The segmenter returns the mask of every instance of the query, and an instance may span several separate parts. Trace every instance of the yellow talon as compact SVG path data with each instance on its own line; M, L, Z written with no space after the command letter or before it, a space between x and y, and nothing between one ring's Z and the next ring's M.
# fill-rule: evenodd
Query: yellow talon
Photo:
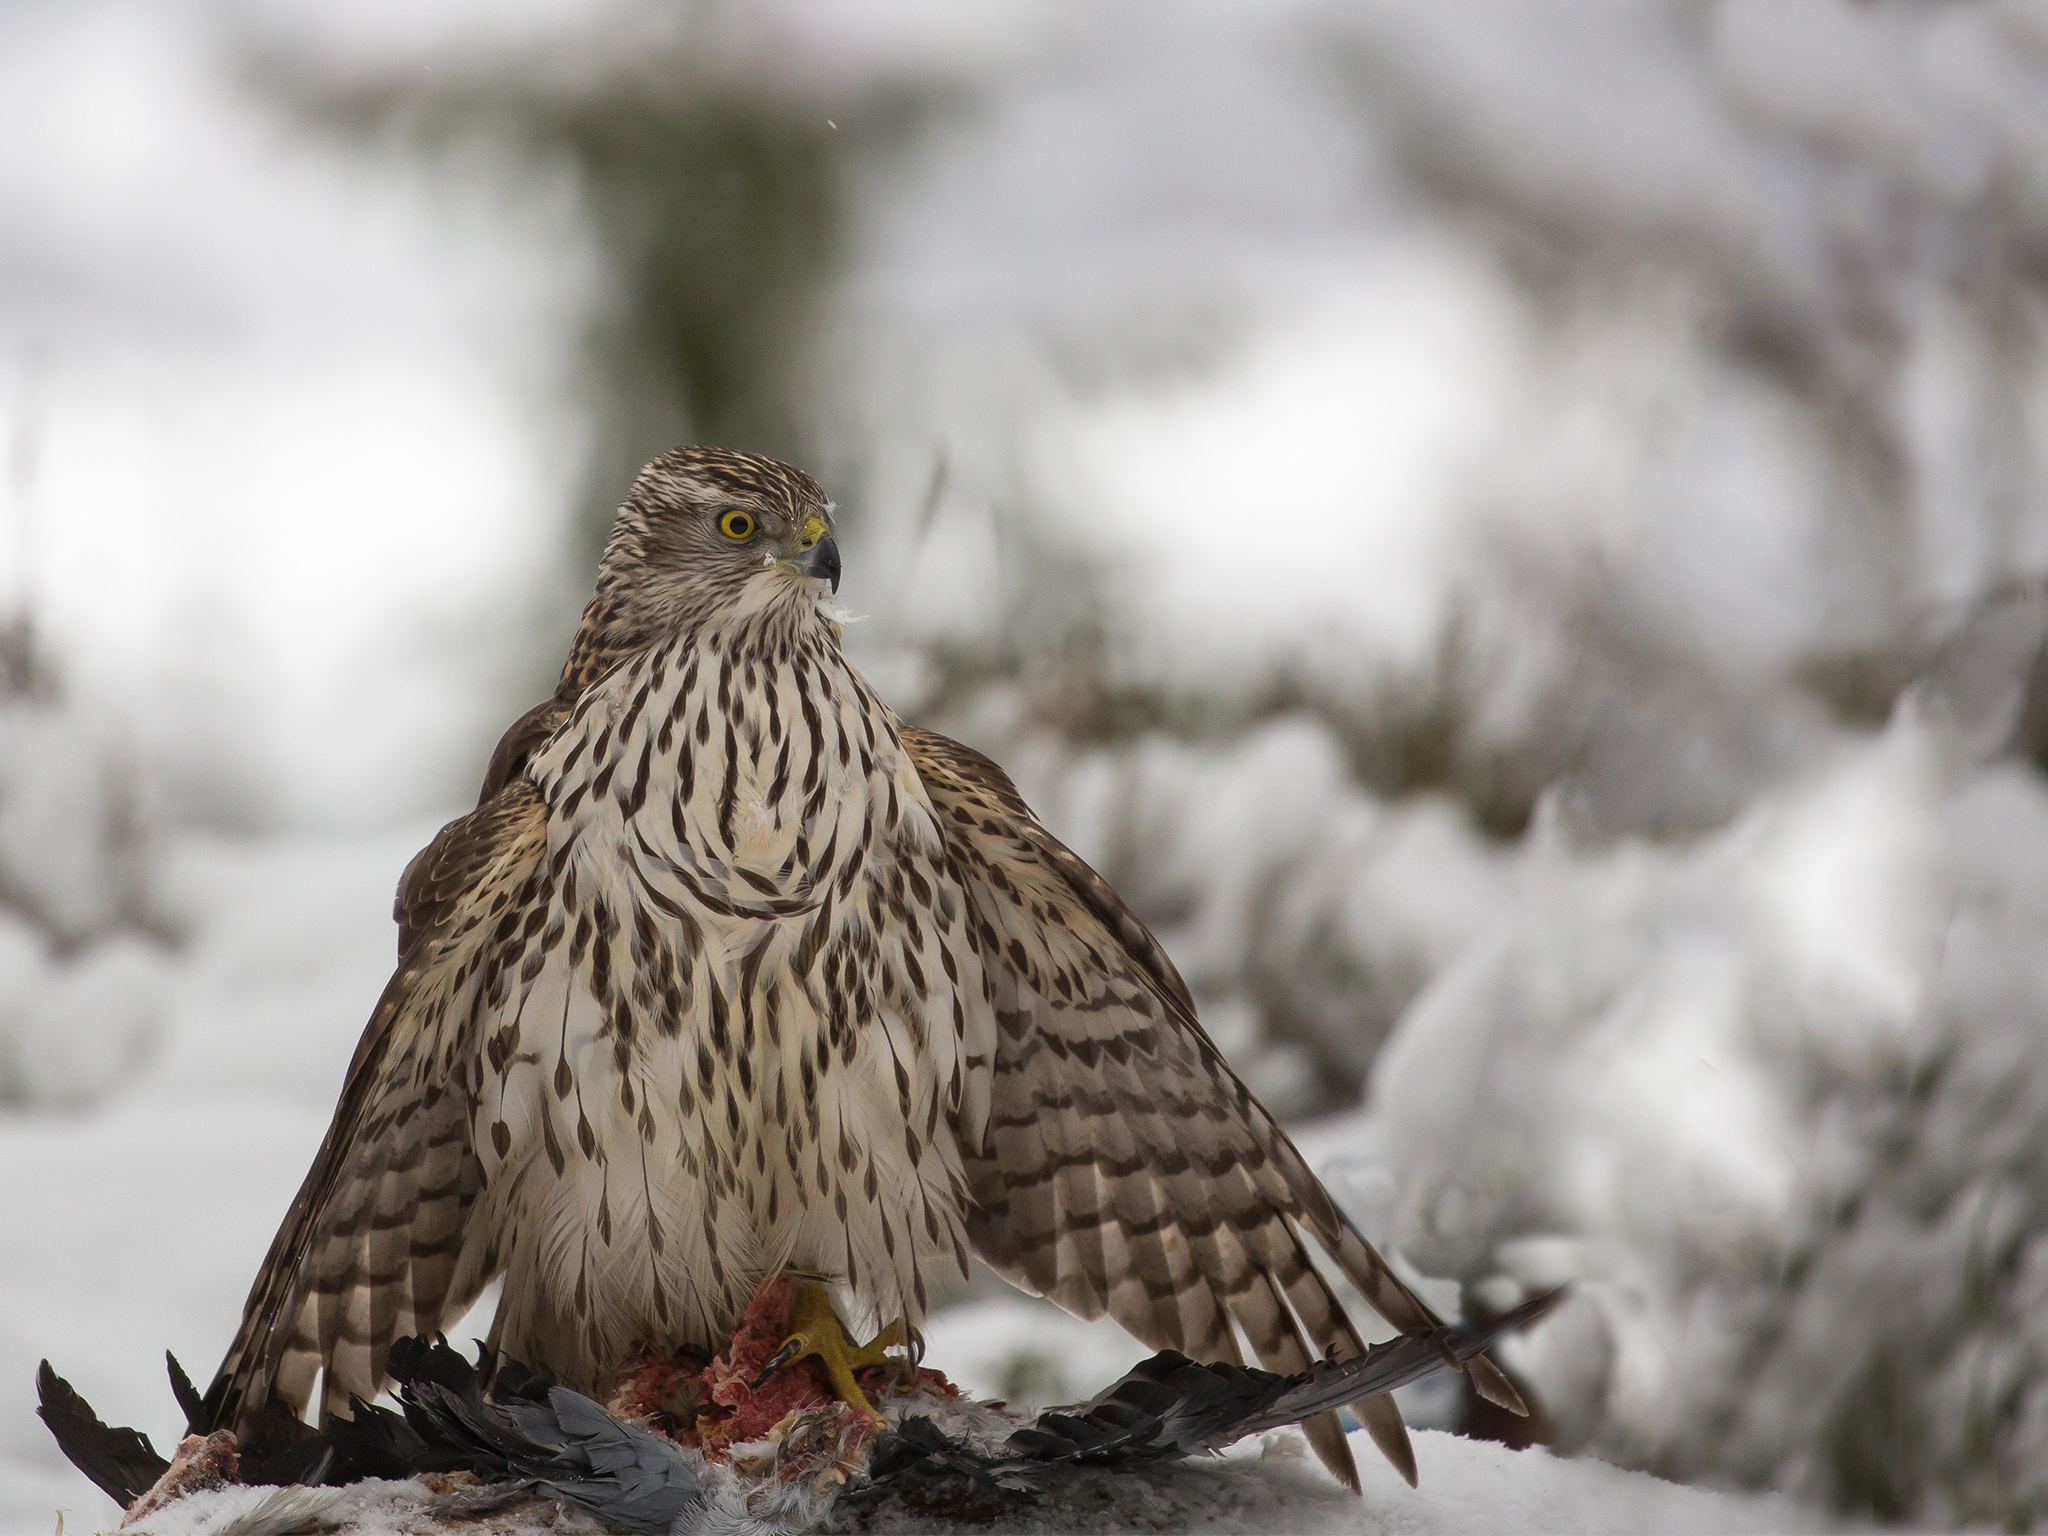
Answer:
M888 1362L887 1349L906 1343L907 1331L902 1320L893 1321L865 1344L856 1346L835 1311L824 1286L806 1280L795 1286L788 1316L788 1336L754 1382L757 1387L774 1372L807 1356L819 1357L835 1393L846 1404L874 1416L875 1412L857 1385L855 1371Z

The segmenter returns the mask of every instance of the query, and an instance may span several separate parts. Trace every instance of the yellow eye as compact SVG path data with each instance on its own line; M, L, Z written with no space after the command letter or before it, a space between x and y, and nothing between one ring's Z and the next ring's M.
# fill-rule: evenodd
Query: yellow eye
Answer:
M754 518L744 511L733 510L726 513L721 517L719 525L722 531L727 537L737 541L746 539L754 533L756 526Z

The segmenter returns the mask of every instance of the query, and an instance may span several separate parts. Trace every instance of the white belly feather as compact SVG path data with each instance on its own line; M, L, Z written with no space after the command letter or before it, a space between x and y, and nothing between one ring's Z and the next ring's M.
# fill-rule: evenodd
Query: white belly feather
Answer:
M750 662L683 640L630 661L594 687L530 770L550 802L549 905L481 1036L489 1043L475 1133L490 1181L482 1212L507 1275L498 1338L512 1354L590 1381L640 1338L707 1344L722 1337L761 1279L786 1266L837 1278L879 1317L924 1315L927 1265L964 1268L964 1187L953 1115L980 1132L993 1041L963 1038L983 999L979 962L930 804L889 718L829 643L810 643Z

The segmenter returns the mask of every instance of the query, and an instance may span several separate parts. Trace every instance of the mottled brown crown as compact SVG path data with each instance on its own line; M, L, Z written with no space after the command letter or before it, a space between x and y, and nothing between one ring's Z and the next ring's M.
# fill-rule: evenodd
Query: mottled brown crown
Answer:
M666 451L643 468L629 494L626 507L642 506L646 510L711 499L764 504L796 521L828 503L821 487L806 473L769 458L737 450L690 445Z
M557 698L572 698L624 653L647 641L650 619L644 575L651 566L670 565L683 519L737 505L800 527L813 513L830 517L830 504L820 486L803 471L759 455L726 448L689 446L669 450L648 463L634 480L608 538L595 593L587 607L558 686ZM743 571L727 571L723 587L710 571L696 598L699 607L716 607Z

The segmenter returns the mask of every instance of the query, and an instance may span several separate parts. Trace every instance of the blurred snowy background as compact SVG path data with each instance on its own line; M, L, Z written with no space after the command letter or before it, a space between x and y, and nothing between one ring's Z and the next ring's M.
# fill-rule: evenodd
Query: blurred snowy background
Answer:
M0 1526L106 1516L30 1414L33 1363L46 1353L110 1417L175 1436L157 1353L210 1373L390 964L389 895L406 857L467 800L498 730L551 684L610 511L643 458L686 440L751 446L807 465L841 504L857 658L900 709L1004 760L1042 816L1133 900L1191 978L1212 1031L1366 1225L1448 1306L1489 1307L1570 1278L1575 1299L1507 1357L1535 1389L1553 1450L1914 1524L2048 1522L2048 45L2048 5L1777 0L1409 4L751 3L13 0L0 20L0 1283ZM983 1288L933 1329L934 1361L1020 1403L1085 1394L1139 1350ZM1408 1405L1419 1423L1463 1422L1443 1393Z

